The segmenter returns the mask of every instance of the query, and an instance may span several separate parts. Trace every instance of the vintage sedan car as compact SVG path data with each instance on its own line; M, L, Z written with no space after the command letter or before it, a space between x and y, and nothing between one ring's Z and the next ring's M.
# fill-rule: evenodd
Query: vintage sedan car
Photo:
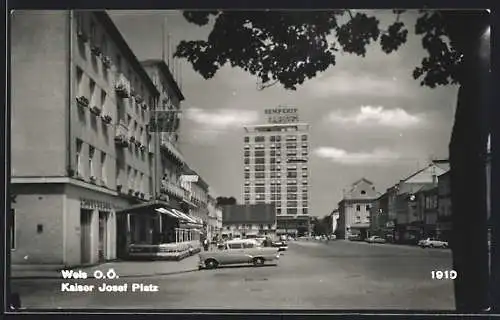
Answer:
M386 240L384 238L377 236L372 236L368 238L365 241L368 243L386 243Z
M268 262L274 262L277 266L280 255L277 248L266 248L261 246L258 241L251 239L240 239L236 240L231 240L224 243L223 247L216 250L199 253L199 269L216 269L218 266L240 264L252 264L255 266L261 266Z
M286 241L283 241L279 240L281 241L276 241L272 242L272 247L277 248L278 248L278 251L286 251L288 249L288 245Z
M423 248L448 248L448 242L444 241L442 241L432 238L429 238L421 240L418 243L419 246Z

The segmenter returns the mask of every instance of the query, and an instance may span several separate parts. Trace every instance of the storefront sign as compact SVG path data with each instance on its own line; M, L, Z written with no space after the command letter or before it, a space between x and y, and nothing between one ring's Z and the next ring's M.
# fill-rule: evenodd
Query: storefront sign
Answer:
M91 199L80 198L80 206L82 209L95 210L106 211L110 211L114 208L113 207L110 203Z
M268 122L271 123L294 123L299 122L298 110L297 108L283 107L279 107L277 108L269 109L265 109L265 113L268 118Z

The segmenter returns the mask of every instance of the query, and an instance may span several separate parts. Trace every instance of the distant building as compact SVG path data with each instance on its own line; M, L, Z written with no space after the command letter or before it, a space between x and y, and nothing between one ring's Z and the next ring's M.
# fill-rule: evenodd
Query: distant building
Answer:
M307 234L310 224L309 217L309 190L310 186L309 173L309 125L305 123L298 123L297 108L279 107L265 111L270 123L245 127L244 148L243 152L244 172L243 200L245 204L262 204L267 203L275 205L278 225L277 234L302 235Z
M427 208L421 202L421 196L418 200L416 195L418 191L426 192L423 198L427 198L429 189L437 188L438 176L449 170L449 162L446 160L434 161L424 168L404 179L392 187L387 189L388 199L388 215L389 221L393 221L394 225L393 234L397 242L414 242L422 235L425 222L423 212ZM427 209L432 209L428 205ZM431 200L422 200L426 202ZM428 230L429 226L424 228Z
M439 210L438 208L437 227L437 236L441 238L446 241L450 241L451 237L452 223L452 213L451 192L451 188L450 181L451 171L447 171L447 172L438 176L438 202Z
M229 205L223 206L222 217L222 238L229 238L251 236L270 236L272 237L276 235L276 216L274 204L257 204L253 205Z
M379 196L372 182L364 178L362 178L351 185L349 190L345 192L343 198L338 205L339 214L338 225L338 234L339 238L343 239L347 238L350 234L360 234L363 238L367 237L370 226L370 212L372 204Z
M208 216L207 235L209 239L218 238L221 236L222 226L222 211L221 207L216 204L216 200L209 194L208 201L208 212L209 212Z
M339 212L339 211L340 210L336 209L332 211L331 216L331 233L334 234L335 234L338 226Z
M391 235L393 232L394 222L389 219L389 194L386 192L377 198L373 203L370 212L370 233L373 235L377 235L383 237L387 237L387 235Z

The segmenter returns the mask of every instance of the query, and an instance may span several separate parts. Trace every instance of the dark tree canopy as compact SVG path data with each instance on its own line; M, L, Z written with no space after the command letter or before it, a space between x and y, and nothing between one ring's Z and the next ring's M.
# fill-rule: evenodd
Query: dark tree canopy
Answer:
M268 11L185 11L184 16L189 22L202 26L208 25L213 17L215 21L207 40L181 41L175 53L175 57L186 58L197 72L207 79L212 78L220 68L229 63L233 67L239 67L259 78L259 90L280 82L286 89L296 90L297 86L314 77L319 73L336 64L336 54L347 53L365 57L367 45L377 42L385 53L389 54L397 50L406 42L410 26L406 26L399 18L401 14L405 14L405 10L394 10L394 22L385 30L381 30L378 19L361 12L353 13L349 10L319 11ZM490 22L486 10L465 11L421 10L413 32L422 36L422 44L429 54L413 72L413 78L420 80L421 85L431 87L456 83L460 83L463 58L468 52L469 40Z
M235 198L231 196L232 197L224 197L220 196L216 198L216 205L220 206L223 205L233 205L237 204L237 202Z

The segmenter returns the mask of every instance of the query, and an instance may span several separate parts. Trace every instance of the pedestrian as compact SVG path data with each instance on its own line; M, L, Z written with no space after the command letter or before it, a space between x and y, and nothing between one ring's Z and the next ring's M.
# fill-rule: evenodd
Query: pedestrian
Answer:
M203 242L204 251L208 251L209 249L209 243L207 238L205 238Z

